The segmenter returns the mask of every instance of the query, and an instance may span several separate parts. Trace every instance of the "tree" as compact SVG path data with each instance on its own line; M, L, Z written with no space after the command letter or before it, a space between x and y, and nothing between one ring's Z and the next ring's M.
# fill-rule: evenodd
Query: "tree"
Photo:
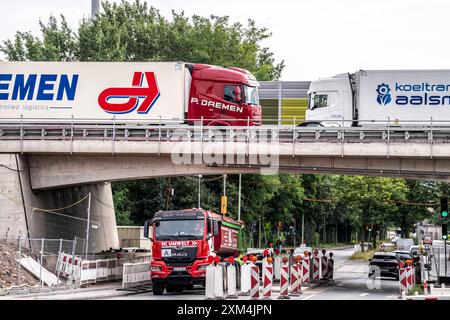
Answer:
M182 13L173 12L171 21L162 16L156 8L148 7L147 3L136 0L131 3L124 1L116 3L103 2L103 11L93 19L83 19L77 31L70 30L63 15L60 24L52 15L46 25L40 20L41 37L37 37L28 32L17 32L13 40L6 40L0 48L6 55L8 60L21 61L29 60L44 61L185 61L218 65L241 67L249 70L260 80L275 80L279 78L284 67L284 62L276 63L272 52L267 48L261 46L261 42L272 35L266 28L258 28L253 20L249 19L246 27L239 23L231 23L228 16L217 16L203 17L196 15L189 18Z
M231 23L228 16L217 16L203 17L196 15L189 18L182 13L172 12L172 19L168 20L156 9L141 1L113 3L107 1L102 3L103 11L93 19L83 19L77 31L70 29L64 17L60 16L60 23L53 15L46 24L40 20L41 32L40 37L27 32L17 32L13 39L6 40L0 48L8 60L21 61L33 60L38 61L185 61L218 65L241 67L249 70L260 80L275 80L279 78L284 67L284 62L276 63L272 52L260 43L272 35L266 28L259 28L254 21L249 19L246 26L240 23ZM197 178L173 177L138 181L130 181L113 183L113 192L118 224L141 224L152 216L154 212L167 208L176 209L197 206ZM243 216L253 219L259 213L264 215L267 211L265 204L274 196L273 185L278 183L278 178L253 176L244 179L244 184L261 186L262 193L257 192L244 195ZM217 211L220 207L220 191L207 182L202 188L202 202L203 206ZM232 217L237 213L237 187L233 177L227 188L230 201L229 207ZM172 187L175 191L173 198L168 191Z

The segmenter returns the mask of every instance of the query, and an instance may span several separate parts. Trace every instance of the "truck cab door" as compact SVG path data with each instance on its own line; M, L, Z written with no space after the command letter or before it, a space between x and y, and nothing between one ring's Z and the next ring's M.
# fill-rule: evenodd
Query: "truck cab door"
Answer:
M220 119L226 120L226 124L233 125L232 120L239 119L243 119L244 103L242 86L238 84L224 84L221 91L220 98L220 102L223 106L217 115L221 118ZM245 123L235 124L238 125L245 125Z
M334 78L329 79L323 79L315 81L310 84L310 88L308 92L309 96L309 104L306 113L306 118L307 122L318 122L331 124L350 126L353 113L352 96L352 92L350 87L350 83L348 79Z

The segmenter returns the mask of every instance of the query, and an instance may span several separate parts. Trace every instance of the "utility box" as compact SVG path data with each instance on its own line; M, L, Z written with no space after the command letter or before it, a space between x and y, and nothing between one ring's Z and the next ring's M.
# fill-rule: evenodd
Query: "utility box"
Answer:
M151 251L152 244L150 239L144 237L144 226L117 226L120 248L136 248ZM149 236L152 237L151 230L149 230L150 233Z

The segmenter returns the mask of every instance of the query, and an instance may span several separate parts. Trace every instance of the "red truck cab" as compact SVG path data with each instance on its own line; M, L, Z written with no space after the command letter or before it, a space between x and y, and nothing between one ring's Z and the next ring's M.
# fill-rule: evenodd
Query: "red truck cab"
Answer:
M169 292L180 292L184 289L191 288L195 285L204 285L209 256L237 256L239 253L240 233L242 229L243 223L202 209L188 209L176 211L160 211L155 214L153 219L145 223L144 233L147 238L151 227L152 250L151 271L153 294L158 295L163 294L165 288Z
M195 121L203 118L203 124L214 126L248 126L261 125L261 108L259 100L258 90L259 84L255 77L248 71L244 69L233 67L225 68L216 66L201 64L193 64L188 66L192 77L190 88L189 101L187 119L189 124L194 124Z

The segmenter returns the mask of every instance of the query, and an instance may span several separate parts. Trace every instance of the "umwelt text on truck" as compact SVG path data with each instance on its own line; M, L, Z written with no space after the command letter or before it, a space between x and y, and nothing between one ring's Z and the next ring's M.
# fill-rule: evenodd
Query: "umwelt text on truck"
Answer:
M400 126L404 125L413 126L428 126L433 124L450 125L450 70L361 70L353 74L340 74L330 78L319 79L310 83L309 92L309 106L306 112L306 124L320 124L326 126L363 126L386 125Z
M33 119L57 122L66 119L101 120L139 120L151 123L181 123L190 124L199 123L202 118L204 125L233 126L261 125L261 107L259 103L258 90L259 84L254 76L246 70L232 67L226 68L208 65L169 62L0 62L0 115L1 119Z

